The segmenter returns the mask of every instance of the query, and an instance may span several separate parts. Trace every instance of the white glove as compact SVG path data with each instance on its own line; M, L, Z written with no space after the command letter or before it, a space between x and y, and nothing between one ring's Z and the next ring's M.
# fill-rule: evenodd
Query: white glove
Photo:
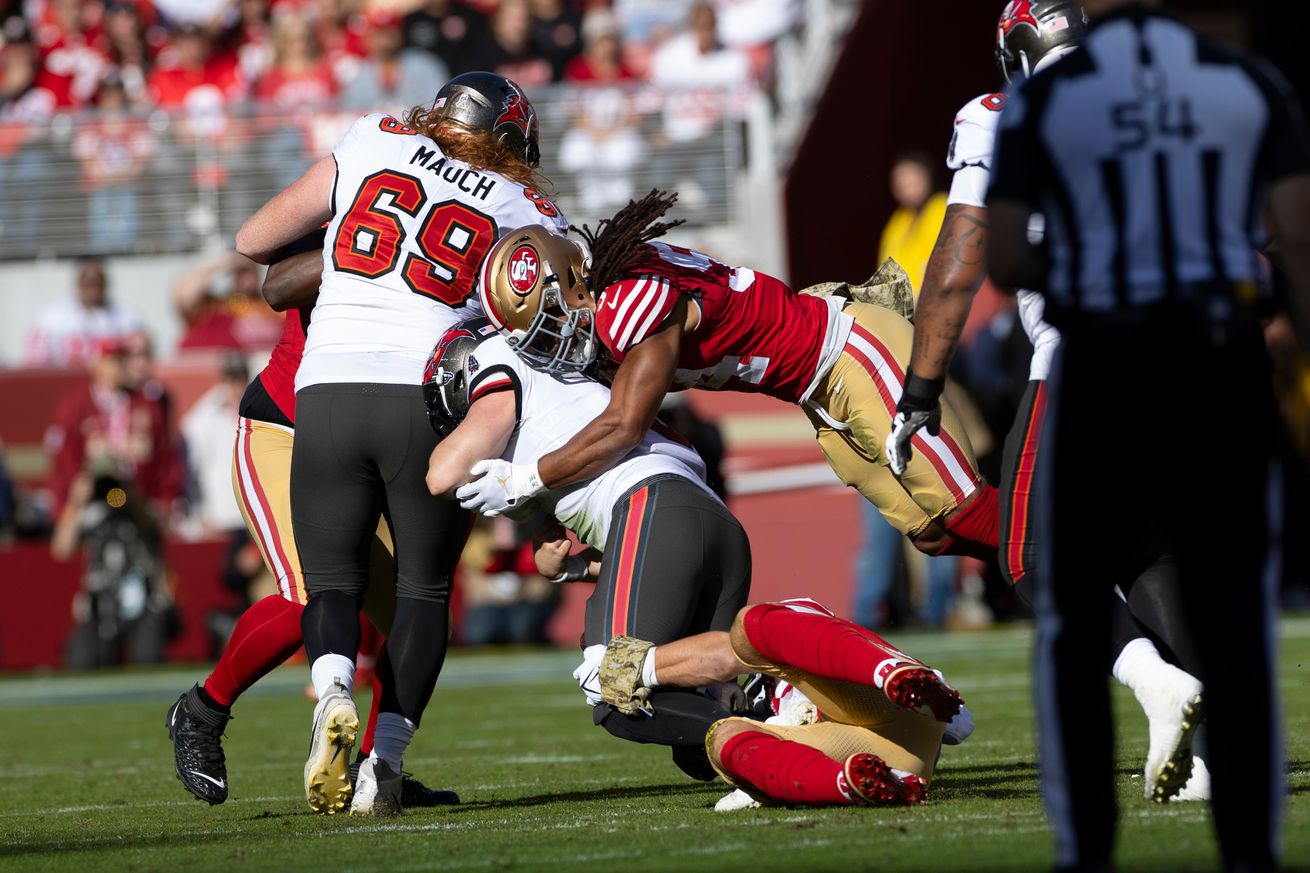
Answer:
M897 476L903 475L912 456L911 439L920 429L927 427L930 434L936 435L940 428L940 407L930 412L920 411L903 412L899 410L892 419L892 426L884 447L891 471Z
M516 465L500 459L484 459L474 464L470 471L471 476L479 477L457 489L455 495L464 509L477 511L489 517L494 517L545 490L535 465Z
M599 670L607 648L605 644L596 644L585 648L584 653L584 660L573 672L573 676L578 683L584 694L588 705L595 706L603 701L600 685Z

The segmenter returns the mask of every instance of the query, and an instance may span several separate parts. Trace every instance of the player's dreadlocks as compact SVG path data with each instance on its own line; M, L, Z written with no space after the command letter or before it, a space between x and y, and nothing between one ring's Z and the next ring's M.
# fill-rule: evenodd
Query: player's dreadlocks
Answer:
M631 201L610 218L602 220L594 231L587 225L570 227L585 240L591 251L591 266L588 282L592 292L598 294L620 277L624 270L642 257L646 243L663 235L669 230L684 223L683 219L661 222L657 222L676 202L677 194L653 189L640 200Z

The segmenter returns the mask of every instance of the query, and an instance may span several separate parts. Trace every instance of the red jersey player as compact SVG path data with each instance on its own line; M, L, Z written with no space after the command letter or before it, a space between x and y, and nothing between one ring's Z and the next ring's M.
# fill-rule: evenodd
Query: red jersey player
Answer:
M592 365L599 342L617 366L609 408L561 448L542 457L534 470L500 461L482 461L473 472L488 473L457 491L465 507L493 515L538 492L593 477L629 452L650 425L667 390L687 387L756 392L801 405L814 425L821 448L841 480L871 501L890 523L928 554L961 553L992 558L996 547L996 491L979 477L971 446L953 411L944 409L941 431L915 435L918 466L897 479L889 471L882 449L899 396L912 339L912 325L888 308L797 294L780 280L744 267L729 267L704 254L656 241L672 224L656 223L677 197L654 191L584 235L591 250L539 228L523 228L505 235L489 254L480 274L479 291L488 318L510 337L521 357L554 372L581 371Z

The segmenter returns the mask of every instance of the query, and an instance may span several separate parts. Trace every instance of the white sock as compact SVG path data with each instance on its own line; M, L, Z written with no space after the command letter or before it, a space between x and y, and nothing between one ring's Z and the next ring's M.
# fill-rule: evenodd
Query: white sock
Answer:
M643 686L650 688L655 688L658 684L655 665L655 653L657 647L653 646L646 653L643 664L641 682Z
M1132 640L1126 644L1115 661L1112 670L1113 676L1124 685L1136 692L1138 680L1147 672L1165 663L1151 639L1141 637Z
M404 754L415 733L416 725L404 716L397 713L382 712L378 714L374 737L374 745L370 757L371 761L382 760L396 773L400 773Z
M318 657L311 666L311 679L317 698L321 699L331 688L334 683L338 682L345 687L347 693L353 694L355 667L353 660L343 655L331 653Z

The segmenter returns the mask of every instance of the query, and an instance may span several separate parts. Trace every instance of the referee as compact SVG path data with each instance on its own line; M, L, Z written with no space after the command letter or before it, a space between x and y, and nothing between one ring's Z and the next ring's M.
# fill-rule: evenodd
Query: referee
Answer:
M1273 303L1259 281L1265 227L1272 228L1291 288L1285 299L1302 345L1310 344L1310 150L1303 116L1283 79L1261 61L1205 40L1145 2L1083 0L1090 26L1081 48L1018 86L1003 111L988 199L990 275L1001 288L1042 290L1048 320L1065 335L1051 374L1051 405L1039 457L1040 510L1046 533L1039 556L1036 676L1043 787L1061 870L1110 870L1115 820L1113 725L1105 674L1111 585L1128 583L1164 550L1177 555L1184 591L1183 618L1201 645L1215 824L1227 869L1258 872L1275 866L1283 765L1274 703L1271 613L1281 522L1276 449L1279 426L1259 317ZM1028 221L1035 212L1045 215L1046 243L1040 251L1027 240ZM1130 505L1146 499L1169 509L1147 526ZM1190 763L1190 736L1183 735L1173 761Z

